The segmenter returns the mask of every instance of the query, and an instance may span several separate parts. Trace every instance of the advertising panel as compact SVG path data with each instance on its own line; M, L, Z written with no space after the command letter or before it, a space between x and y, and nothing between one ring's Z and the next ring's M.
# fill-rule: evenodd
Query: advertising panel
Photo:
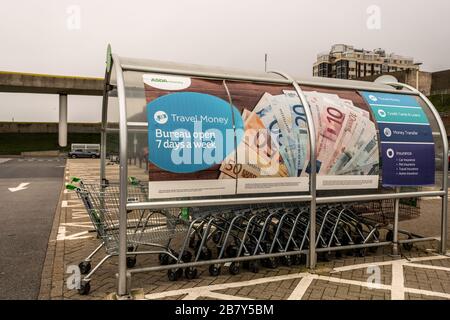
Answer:
M213 80L155 74L144 74L143 79L147 105L149 177L149 195L150 199L265 193L307 192L309 187L310 162L308 129L304 107L293 87L285 85ZM379 156L376 129L367 105L356 91L333 91L310 88L303 90L311 109L316 130L317 178L317 190L330 190L378 188L378 178Z
M238 111L231 105L222 81L198 79L187 77L156 74L145 74L143 78L147 107L148 132L149 186L149 199L227 195L236 193L236 182L229 179L220 179L220 165L223 159L235 150L235 143L239 142L235 133L235 128L243 130L243 123Z
M362 92L363 96L370 106L378 124L380 134L382 158L382 182L383 186L421 186L434 184L435 160L435 148L431 128L427 116L416 98L410 95L391 94L368 92Z
M236 152L227 157L221 166L222 177L237 179L237 193L272 193L309 191L309 179L306 175L302 175L307 155L308 145L308 134L305 113L297 94L288 91L294 89L290 86L261 84L253 83L228 81L227 85L233 103L240 112L245 125L243 142L237 146Z
M367 189L378 188L379 174L379 155L376 129L367 105L356 91L332 90L318 90L311 91L305 88L304 92L311 110L316 131L317 183L317 190ZM308 168L304 174L309 173ZM309 164L305 166L309 168Z

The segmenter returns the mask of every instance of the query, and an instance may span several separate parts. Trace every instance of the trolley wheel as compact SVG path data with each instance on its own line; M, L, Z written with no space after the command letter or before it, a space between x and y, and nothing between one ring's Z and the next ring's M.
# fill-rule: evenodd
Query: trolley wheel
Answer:
M402 245L403 249L408 250L406 251L411 251L413 248L414 244L412 242L410 243L403 243ZM410 239L412 239L412 237L410 234L408 237L408 241Z
M176 281L182 276L183 272L184 271L180 268L176 269L169 269L167 273L167 274L169 281Z
M391 230L389 230L386 235L386 241L393 241L393 231Z
M79 267L81 275L82 274L87 274L91 269L91 263L88 261L83 261L78 265Z
M229 267L229 272L231 275L235 275L239 274L240 270L240 268L239 264L232 262Z
M367 253L367 248L358 248L360 249L355 249L354 254L357 257L365 257Z
M378 247L376 246L372 247L367 248L369 249L369 252L374 253L376 253L378 251Z
M273 258L268 258L267 261L267 267L271 269L276 269L279 265L279 260L277 258L271 257Z
M164 253L160 253L159 255L159 259L160 265L168 265L169 260L170 256L168 256L168 255Z
M136 264L136 257L128 257L127 256L126 261L127 268L133 268Z
M182 255L182 261L185 263L190 262L192 259L192 253L189 251L184 251Z
M293 262L290 256L283 256L281 259L281 261L283 265L288 267L292 266Z
M249 264L249 271L253 273L259 273L259 267L260 269L259 262L257 261L250 261Z
M296 265L300 265L304 263L306 263L306 261L303 255L295 255L293 258L293 264Z
M269 259L265 258L263 259L261 259L261 264L262 266L267 268L269 263L268 262Z
M318 257L321 261L328 262L329 262L331 258L330 256L330 252L321 252L318 256Z
M90 291L90 282L82 281L80 284L80 288L78 289L78 293L81 295L88 295Z
M160 265L165 265L174 264L176 261L173 257L166 253L160 253L159 255L159 259ZM178 254L171 249L170 248L169 252L175 256Z
M216 276L220 275L221 271L221 267L219 266L214 265L210 265L209 268L209 272L211 276Z
M226 247L225 252L227 257L236 257L238 252L238 251L237 247L233 245L230 245Z
M402 245L403 249L405 249L407 251L411 251L413 248L413 244L411 243L403 243Z
M205 247L204 246L201 250L199 258L199 260L210 260L212 256L212 252L209 248Z
M192 267L187 267L185 270L185 277L188 279L193 279L197 277L197 269Z

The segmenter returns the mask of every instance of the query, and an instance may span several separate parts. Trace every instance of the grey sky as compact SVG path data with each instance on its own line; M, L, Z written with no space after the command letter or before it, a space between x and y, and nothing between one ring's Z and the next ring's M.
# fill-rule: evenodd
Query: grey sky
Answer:
M199 0L172 1L132 0L125 1L83 0L43 0L37 1L13 0L3 0L0 15L0 70L68 75L103 76L106 45L111 42L114 51L119 55L247 69L264 70L264 52L269 53L269 66L297 75L311 75L313 63L317 53L327 51L333 43L345 43L368 49L381 47L390 52L411 56L424 63L423 70L432 71L450 69L450 0L319 0L289 1L249 0L245 1ZM0 94L0 121L10 121L13 116L16 121L56 121L58 100L56 96L9 94ZM69 121L98 121L100 117L100 98L84 97L69 97ZM369 16L366 11L372 4L381 8L381 30L369 30L365 24ZM80 29L71 30L66 26L72 15L66 11L72 4L80 7Z

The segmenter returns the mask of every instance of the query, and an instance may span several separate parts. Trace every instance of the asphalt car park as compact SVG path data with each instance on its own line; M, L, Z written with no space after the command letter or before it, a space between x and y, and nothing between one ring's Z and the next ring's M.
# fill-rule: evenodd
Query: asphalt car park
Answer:
M36 299L39 293L41 274L46 253L53 220L63 184L64 171L66 159L60 158L14 158L10 159L0 158L0 278L0 299Z

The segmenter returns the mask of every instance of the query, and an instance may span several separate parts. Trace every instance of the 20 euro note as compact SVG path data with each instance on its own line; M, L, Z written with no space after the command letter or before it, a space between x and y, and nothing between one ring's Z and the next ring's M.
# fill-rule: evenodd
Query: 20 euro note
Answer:
M299 154L298 151L300 142L296 139L297 137L294 133L291 109L289 102L285 95L281 95L273 96L271 100L271 109L279 127L279 143L280 153L288 163L289 172L290 176L294 177L298 176L298 173L301 168L298 163Z
M309 146L308 127L306 115L304 108L298 95L296 91L288 90L283 90L287 103L288 103L291 115L291 122L293 138L296 142L295 146L296 150L296 161L295 165L297 174L299 177L304 168L306 161L309 156Z
M274 152L279 152L288 170L289 174L294 174L295 170L292 166L293 166L294 160L290 152L287 147L280 147L286 145L287 135L282 133L280 127L279 123L274 110L273 103L273 96L267 92L263 94L263 95L255 107L253 111L261 120L270 135L271 139L271 146Z

